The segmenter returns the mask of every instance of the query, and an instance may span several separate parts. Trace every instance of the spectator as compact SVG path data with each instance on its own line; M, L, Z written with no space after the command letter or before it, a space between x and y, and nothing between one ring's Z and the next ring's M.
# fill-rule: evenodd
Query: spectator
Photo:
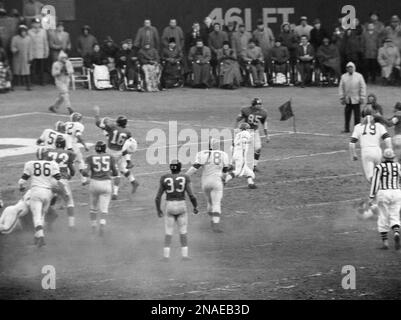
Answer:
M201 37L204 42L205 47L206 46L209 46L208 39L209 41L209 34L214 31L214 23L212 18L208 16L206 17L205 17L204 21L200 27L200 31Z
M138 48L139 49L144 49L145 45L150 45L150 47L159 50L160 46L160 40L158 31L153 25L152 27L151 21L150 19L146 19L145 21L144 19L144 26L139 29L136 35L136 37L134 41L134 46Z
M366 103L366 84L363 77L360 73L356 72L356 68L354 62L350 62L346 64L347 73L343 74L339 86L339 90L340 100L343 106L345 104L345 129L342 133L350 133L350 124L352 113L354 113L354 124L356 125L360 123L360 113L361 115L360 105Z
M183 31L181 27L177 26L177 22L176 19L170 19L169 26L168 26L163 30L162 37L162 41L163 49L167 49L170 45L169 39L174 38L176 45L177 49L181 51L184 50L185 43L185 39Z
M13 66L13 74L18 84L24 84L27 90L31 91L30 72L30 64L33 58L32 45L32 41L28 34L28 28L24 25L20 25L18 30L18 34L12 38L11 45L11 50L13 54L13 58L12 62Z
M378 55L378 62L381 67L382 74L383 80L384 78L386 84L393 84L395 80L399 78L401 60L400 55L400 51L395 45L391 38L387 38L382 46L379 50Z
M337 26L336 26L333 32L331 39L332 44L334 44L337 48L339 52L340 58L340 63L341 71L342 73L345 69L345 62L346 64L344 48L345 44L345 31L342 27L341 25Z
M202 39L198 39L195 46L190 49L188 60L192 63L192 68L194 76L193 87L196 88L208 88L210 79L210 69L211 51L208 47L204 45Z
M119 47L115 44L114 40L109 36L107 36L101 48L102 53L103 53L106 58L111 58L115 60L116 60L118 51L119 51Z
M361 36L363 34L364 30L363 26L360 24L360 20L357 18L355 18L355 28L356 34L357 36Z
M300 23L299 25L295 27L294 31L297 36L299 39L303 36L306 36L308 39L309 41L310 37L310 33L313 28L311 25L308 25L308 20L306 16L302 16L300 19Z
M127 39L122 42L122 46L120 50L117 55L117 61L116 65L120 72L124 73L127 79L127 89L132 90L143 91L143 90L140 84L139 78L140 70L140 66L136 51L133 48L131 39Z
M4 93L7 92L12 89L12 74L9 65L8 60L8 56L5 50L2 46L1 39L0 41L0 93Z
M24 1L23 10L23 15L25 20L25 24L30 25L33 20L36 19L40 19L41 17L41 12L43 5L42 3L36 0L26 0Z
M228 41L228 37L226 33L223 31L221 31L221 26L219 23L215 23L214 26L214 31L210 33L209 32L209 37L208 41L210 50L212 54L211 65L213 69L213 73L216 78L217 72L216 73L217 62L217 51L221 49L222 49L223 45L224 42Z
M163 51L162 58L164 65L162 79L162 84L164 88L170 88L182 86L183 84L182 80L183 76L183 54L181 48L176 44L176 40L173 36L169 40L169 44L168 48L164 48Z
M334 80L333 84L338 84L341 74L340 57L338 49L335 45L330 43L330 39L328 37L324 37L322 45L318 49L316 55L321 69L324 74L328 75L329 79L330 83L332 78Z
M217 50L217 56L219 67L219 87L226 89L235 89L239 87L242 81L242 78L236 53L231 47L230 49L229 41L225 41L222 48Z
M64 30L64 26L63 22L58 22L57 26L55 30L49 30L48 33L50 52L52 63L58 60L58 58L60 51L63 51L68 54L70 52L71 48L71 42L69 33Z
M229 43L230 43L230 47L233 43L233 37L237 29L237 25L236 21L229 21L226 23L228 24L223 27L223 32L224 30L227 34Z
M77 44L77 51L80 56L85 58L87 56L92 54L94 45L98 43L98 42L95 36L91 34L91 30L90 26L86 25L82 28L82 34L78 37Z
M325 37L328 37L328 34L324 28L323 29L321 23L320 19L315 19L314 24L314 28L311 30L310 35L310 42L316 51L320 46L321 46Z
M300 74L301 80L301 87L303 88L311 83L312 79L313 63L315 56L315 51L312 45L310 44L306 35L302 35L301 38L301 42L297 49L297 57L299 61L298 64L298 70Z
M391 38L393 42L398 48L401 52L401 26L400 19L397 15L393 15L395 16L392 16L390 25L385 29L385 38Z
M345 33L343 47L344 45L344 57L345 61L352 62L355 64L358 69L362 69L363 64L362 61L362 47L361 38L358 34L357 30L348 29Z
M258 45L262 50L264 56L264 60L267 61L269 60L270 56L271 49L273 48L275 40L272 30L267 26L264 25L263 20L258 20L257 23L257 27L255 31L253 33L253 38L257 41Z
M251 74L254 82L254 86L257 87L267 86L267 83L265 83L265 78L264 74L265 70L265 63L264 56L262 50L259 46L256 46L256 40L252 39L249 42L248 47L242 54L242 59L246 65L247 69Z
M59 95L56 101L53 105L49 107L49 111L56 113L60 107L60 106L64 104L70 114L74 113L73 112L70 101L69 94L70 78L74 71L71 63L68 59L68 55L64 52L60 51L59 55L58 60L53 63L52 68L52 76L54 77L56 86L59 92Z
M379 14L376 12L373 12L369 13L369 21L365 23L365 30L367 30L369 25L369 24L373 24L374 28L374 30L377 34L379 38L380 41L383 36L384 36L385 28L385 26L383 22L379 21Z
M31 39L32 57L32 74L34 78L35 83L43 86L44 84L45 63L49 55L49 44L46 31L41 27L40 19L36 19L32 21L31 29L27 32Z
M12 17L15 21L16 26L17 26L21 24L26 24L25 18L22 16L18 10L18 9L13 8L10 13L10 17Z
M4 49L8 55L9 58L11 58L10 51L10 46L12 37L17 33L18 27L18 22L14 19L11 17L7 16L7 11L3 8L0 7L0 40Z
M131 53L132 49L129 48L128 39L127 39L123 41L122 40L121 47L117 53L116 66L118 69L122 69L126 67L127 66L129 57Z
M245 50L247 50L248 44L251 39L252 39L252 35L250 32L246 31L245 26L244 24L240 24L238 30L238 31L233 34L232 45L232 47L238 57L240 57Z
M375 94L372 93L367 96L367 104L371 105L372 110L374 111L374 115L384 116L383 115L383 109L381 105L377 103L377 98Z
M192 28L190 32L186 35L185 40L185 51L188 52L189 52L192 47L196 46L196 43L198 39L202 39L204 43L207 42L207 39L201 38L200 26L199 22L194 22L192 26Z
M138 54L138 58L142 66L144 72L145 78L146 92L155 92L160 91L160 78L161 74L160 61L160 57L158 51L153 47L152 47L150 41L144 45L144 47L139 50Z
M282 45L283 45L288 48L289 53L290 57L290 68L291 78L294 79L295 77L295 68L297 60L297 49L299 42L298 38L297 37L293 31L291 31L290 24L287 22L282 24L280 36L278 37L282 39Z
M368 82L370 76L372 83L375 83L376 77L378 70L378 65L377 61L379 44L380 38L378 33L375 29L374 23L370 23L366 25L366 31L362 35L362 53L364 61L364 73L365 81Z
M287 47L282 45L283 40L279 37L278 37L275 42L275 46L273 48L271 52L271 59L273 63L274 61L275 67L274 72L279 73L286 74L286 67L287 63L290 59L290 56L289 51Z
M99 44L95 43L92 49L90 54L88 54L84 57L85 65L88 68L93 69L94 65L106 65L108 62L108 60L104 53L103 53Z

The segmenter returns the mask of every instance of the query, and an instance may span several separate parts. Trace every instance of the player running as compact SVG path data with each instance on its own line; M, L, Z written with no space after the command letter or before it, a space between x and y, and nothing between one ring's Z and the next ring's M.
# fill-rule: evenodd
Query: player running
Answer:
M212 218L211 222L212 230L218 233L222 232L219 227L221 212L221 203L223 196L223 182L229 166L229 159L227 154L223 151L219 150L219 141L211 138L209 145L209 150L205 150L198 153L192 167L187 171L187 175L190 176L203 166L203 169L201 181L202 189L206 197L207 203L207 212Z
M66 141L66 149L72 149L71 139L67 136L66 132L65 123L61 121L57 121L55 125L55 130L51 129L45 129L40 137L35 144L43 146L47 148L55 148L55 142L58 136L63 136Z
M50 205L53 195L53 190L57 187L61 194L67 198L66 191L63 184L60 182L61 178L60 170L58 164L53 161L44 160L45 152L44 148L39 148L37 152L37 160L27 162L25 165L23 174L18 183L21 192L25 191L27 186L28 180L31 180L30 198L29 207L33 217L33 222L35 230L35 244L39 247L45 245L43 228L44 224L44 217ZM57 182L56 186L54 183L54 178Z
M95 122L96 126L105 131L108 141L109 154L113 156L120 172L122 174L128 179L132 186L132 193L135 193L139 185L130 169L132 168L130 154L136 151L137 144L130 131L126 127L129 120L124 116L119 116L117 119L115 124L111 123L110 119L106 118L100 119L100 108L96 106L94 107L95 115ZM114 181L112 200L116 200L118 197L119 185Z
M66 122L65 121L66 133L70 138L71 140L72 149L76 156L76 161L78 165L79 172L81 173L81 181L83 185L87 183L87 179L82 175L82 171L85 169L85 165L83 156L80 147L81 144L84 147L85 151L90 151L82 137L83 131L84 133L85 128L81 121L82 121L82 114L75 112L70 115L70 121Z
M258 171L257 166L260 159L262 146L260 134L259 130L259 126L263 125L266 142L270 142L270 139L268 133L267 113L262 107L262 100L258 98L253 98L251 107L245 107L241 109L241 112L238 116L236 120L235 128L238 128L240 122L243 121L250 125L250 129L252 133L254 144L255 153L254 156L254 171Z
M250 169L247 163L247 156L250 143L251 145L252 137L249 131L251 126L247 123L241 123L239 129L240 131L236 133L233 141L233 145L232 149L233 153L232 161L234 168L234 170L228 173L225 181L226 183L231 180L237 177L247 176L248 186L251 189L255 189L257 188L254 182L255 177L255 173Z
M394 135L392 140L393 144L393 146L397 161L400 162L401 160L401 102L397 102L395 106L394 107L394 114L392 118L391 118L387 121L384 123L389 127L395 126L394 127Z
M361 123L355 126L349 145L351 157L352 161L357 161L358 159L355 146L358 141L360 141L361 151L362 165L366 178L370 183L373 176L374 167L381 162L382 157L381 140L384 140L387 149L392 149L392 143L391 138L386 129L382 124L374 121L373 112L372 108L368 106L362 112L363 119Z
M50 160L55 161L59 165L61 177L60 182L63 184L66 191L67 197L63 197L67 207L68 221L70 230L73 231L75 227L74 206L74 202L70 185L69 186L69 181L75 174L75 170L73 165L76 156L72 150L66 150L66 141L63 136L58 136L55 142L55 149L50 149L46 151L46 157Z
M388 233L391 229L394 233L395 250L400 250L400 220L401 198L401 191L400 187L401 177L401 164L394 162L395 155L392 149L386 149L384 152L384 161L375 166L374 173L371 185L370 198L371 200L370 205L372 206L374 202L377 203L379 213L378 222L378 230L380 233L383 243L382 249L389 249L388 237Z
M157 213L160 218L164 215L161 209L161 199L164 192L166 193L166 204L165 227L165 236L163 256L166 261L170 258L170 249L174 227L174 223L176 221L179 229L182 257L184 260L188 260L188 245L187 232L188 218L185 198L185 194L187 193L193 206L194 215L198 213L197 206L197 200L192 191L190 176L181 173L182 164L179 161L175 160L171 162L170 167L171 173L162 176L160 180L160 185L155 200Z
M82 173L86 176L90 176L91 180L89 185L90 199L90 217L92 225L92 231L95 233L98 225L97 220L98 211L100 211L101 217L100 221L99 235L102 236L106 225L106 220L105 218L108 213L112 190L111 176L118 180L118 172L114 158L110 155L106 153L106 144L102 141L97 141L95 147L96 155L92 155L86 158L87 169Z

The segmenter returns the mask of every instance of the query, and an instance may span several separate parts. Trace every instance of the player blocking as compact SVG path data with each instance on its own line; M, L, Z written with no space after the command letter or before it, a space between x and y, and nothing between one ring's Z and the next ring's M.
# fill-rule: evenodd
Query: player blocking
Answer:
M192 190L190 177L187 174L181 173L182 166L180 162L176 160L171 162L170 167L171 173L161 176L159 187L155 200L158 217L165 217L165 237L163 253L163 257L165 261L168 261L170 257L170 251L175 221L177 224L179 229L181 248L181 252L183 260L188 260L188 242L187 235L188 217L185 199L187 193L193 206L194 215L198 213L197 206L197 200ZM161 208L161 198L164 193L166 193L166 199L165 216Z
M135 193L139 185L130 169L133 168L130 155L137 150L137 143L130 132L126 127L128 123L127 117L123 116L118 117L115 124L111 123L111 120L107 118L100 119L100 108L97 106L94 107L95 115L95 125L104 131L108 139L109 154L114 158L119 170L119 172L127 178L131 184L132 188L132 193ZM113 187L113 194L112 199L117 201L119 188L119 184L115 179Z

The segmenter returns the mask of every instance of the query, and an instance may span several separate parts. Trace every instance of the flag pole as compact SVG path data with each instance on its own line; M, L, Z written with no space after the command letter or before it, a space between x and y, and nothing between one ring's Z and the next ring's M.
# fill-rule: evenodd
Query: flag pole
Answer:
M297 133L296 125L296 121L295 112L293 115L293 132L296 133ZM291 107L292 105L292 98L291 96L290 101Z

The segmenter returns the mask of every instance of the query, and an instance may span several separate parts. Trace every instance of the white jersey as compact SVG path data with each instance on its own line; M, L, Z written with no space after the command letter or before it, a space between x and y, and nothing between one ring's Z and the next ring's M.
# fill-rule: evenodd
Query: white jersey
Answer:
M369 116L364 119L361 123L355 126L351 139L351 142L354 143L360 141L361 148L371 147L375 147L380 148L381 140L383 140L390 137L385 127L380 123L375 123Z
M30 161L25 164L24 171L23 173L31 178L31 188L36 187L51 189L55 186L55 181L54 177L60 174L60 170L58 164L53 161L35 160L37 161Z
M70 136L72 144L75 145L78 143L78 137L82 135L84 131L85 127L84 126L81 122L67 122L65 123L66 129L66 134Z
M39 139L41 140L46 148L50 148L52 149L56 148L55 143L58 136L62 136L66 141L66 149L71 149L72 147L71 141L70 137L66 134L61 133L56 131L52 129L45 129Z
M233 145L233 158L238 159L238 158L245 159L247 155L249 147L251 143L252 137L251 133L248 131L241 131L237 133L236 133L234 138Z
M214 176L221 177L223 168L229 166L229 159L228 154L220 150L205 150L198 153L195 161L194 166L203 166L202 179L208 177Z

